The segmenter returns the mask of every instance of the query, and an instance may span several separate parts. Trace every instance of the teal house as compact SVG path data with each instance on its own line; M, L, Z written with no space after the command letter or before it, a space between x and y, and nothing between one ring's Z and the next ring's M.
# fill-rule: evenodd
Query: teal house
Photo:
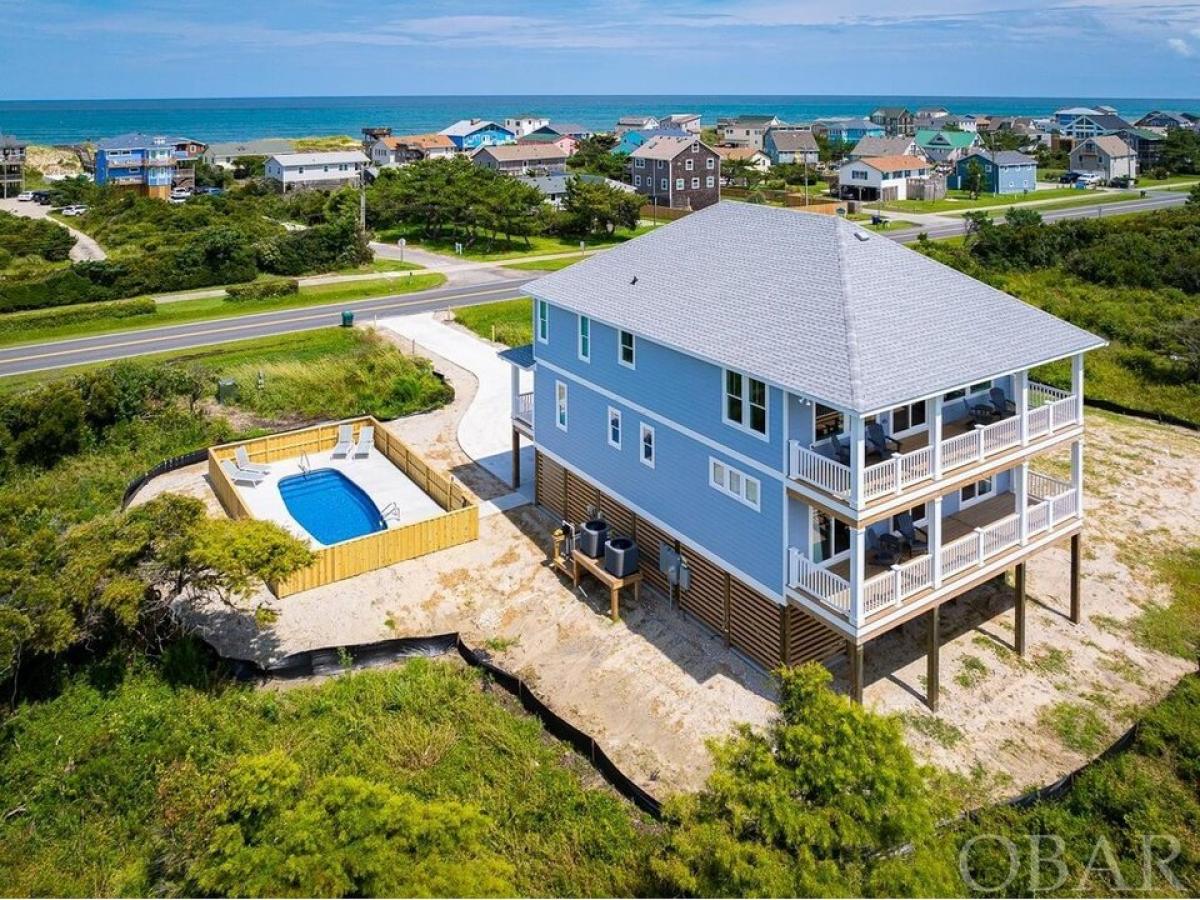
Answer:
M975 149L955 162L955 170L948 180L948 188L966 190L972 165L978 165L983 177L982 192L994 194L1019 194L1035 190L1037 182L1037 162L1035 158L1015 151L1001 151L991 152Z

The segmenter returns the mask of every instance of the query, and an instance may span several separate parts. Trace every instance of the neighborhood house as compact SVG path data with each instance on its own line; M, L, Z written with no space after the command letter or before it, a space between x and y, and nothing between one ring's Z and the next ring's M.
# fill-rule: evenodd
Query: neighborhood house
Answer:
M266 178L273 182L279 191L286 193L298 190L315 189L334 189L349 185L358 185L369 160L360 150L304 153L278 154L268 158L265 167Z
M949 181L950 188L969 190L971 167L977 167L982 177L981 192L997 194L1011 194L1022 193L1036 190L1037 178L1037 162L1034 158L1015 151L988 151L976 150L956 161L954 172Z
M659 136L637 148L630 156L630 168L634 189L647 197L652 205L681 209L699 210L717 203L720 198L721 159L716 152L693 136L683 137Z
M925 180L929 175L932 168L928 162L918 157L906 156L891 156L853 160L838 168L839 191L841 198L868 201L885 201L915 199L916 189L912 182Z

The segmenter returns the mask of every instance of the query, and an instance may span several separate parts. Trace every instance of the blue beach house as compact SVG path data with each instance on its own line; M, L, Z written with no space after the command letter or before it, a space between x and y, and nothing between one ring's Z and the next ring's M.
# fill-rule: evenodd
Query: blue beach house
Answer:
M439 133L448 137L459 151L471 151L483 146L491 146L516 142L516 136L512 131L493 121L478 119L465 119L456 122Z
M139 133L128 133L99 141L96 146L94 177L97 185L111 184L133 188L149 196L163 199L168 198L172 187L185 173L189 182L194 170L189 166L205 149L205 144L182 137L156 136Z
M652 128L648 129L626 131L610 152L612 155L620 154L630 155L635 150L655 137L662 136L683 138L692 136L681 128Z
M1018 194L1036 190L1037 178L1037 162L1035 158L1015 151L994 151L975 150L956 161L954 173L948 178L948 187L965 190L968 175L973 164L978 166L983 177L983 192L995 194Z
M876 137L881 138L886 135L886 129L881 125L866 119L819 119L814 122L812 126L813 133L823 136L829 142L835 144L855 144L865 137Z
M598 510L615 532L635 538L641 553L643 579L667 601L696 617L764 667L848 654L853 695L861 700L864 644L920 615L931 627L929 701L937 704L938 608L984 581L1017 568L1017 649L1024 652L1024 562L1051 544L1070 539L1077 575L1082 521L1083 355L1103 340L846 220L753 204L720 203L526 285L533 298L533 343L501 354L513 365L513 447L532 442L536 501L556 516L578 523ZM1054 360L1068 360L1072 374L1069 390L1035 383L1029 369ZM1073 578L1071 616L1079 616L1078 578ZM532 372L533 390L521 392L522 372ZM686 578L670 562L680 553Z

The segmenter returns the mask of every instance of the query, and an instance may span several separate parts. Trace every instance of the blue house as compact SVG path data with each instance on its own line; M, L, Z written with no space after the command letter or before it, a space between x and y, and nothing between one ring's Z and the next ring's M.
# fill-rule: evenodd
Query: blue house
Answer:
M689 133L679 128L652 128L640 130L631 130L624 133L618 143L610 152L614 154L623 154L628 155L653 138L658 136L681 137L691 137Z
M1035 190L1037 182L1037 162L1035 158L1015 151L1000 151L992 152L976 150L957 160L953 174L948 179L948 187L966 190L967 177L972 165L978 165L983 175L983 192L995 194L1018 194Z
M830 143L848 144L853 145L865 137L883 137L887 134L884 126L866 119L823 119L813 122L812 129L813 133L824 136Z
M96 185L112 184L132 188L153 197L166 199L181 173L191 176L193 172L189 164L194 162L205 149L205 144L182 137L148 135L143 133L128 133L99 141L96 147L94 176Z
M573 522L598 514L639 545L644 582L765 667L848 653L854 695L861 699L863 645L917 615L927 615L937 648L938 607L999 573L1018 566L1050 544L1071 538L1077 564L1082 516L1082 354L1105 343L1093 335L842 219L750 204L722 203L526 285L533 301L534 342L502 354L513 366L513 436L535 447L535 498L557 518ZM1071 359L1072 387L1061 390L1030 381L1029 369L1059 359ZM1070 476L1061 479L1041 459L1070 449ZM1016 598L1019 650L1024 651L1024 594ZM931 654L930 701L936 703L936 649ZM521 394L519 371L532 370L533 390ZM1078 585L1074 585L1071 614L1079 616Z
M512 131L493 121L478 119L467 119L456 122L439 133L448 137L459 151L471 151L483 146L512 143L516 141L516 136Z

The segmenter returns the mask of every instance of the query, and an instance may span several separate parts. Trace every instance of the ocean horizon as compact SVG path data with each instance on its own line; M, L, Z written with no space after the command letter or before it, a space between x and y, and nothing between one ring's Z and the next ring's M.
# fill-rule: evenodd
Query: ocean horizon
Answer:
M68 144L90 141L130 131L181 135L209 143L257 138L347 134L357 137L364 126L391 126L396 134L436 131L461 118L503 119L509 115L531 112L598 130L611 130L620 114L699 113L705 126L713 126L718 118L738 114L774 114L789 122L804 122L824 116L866 116L879 105L944 106L957 113L985 113L1005 115L1046 115L1063 106L1110 105L1132 120L1155 108L1200 111L1200 99L1167 98L910 96L906 95L761 95L461 95L326 97L277 97L79 100L0 100L0 131L34 143Z

